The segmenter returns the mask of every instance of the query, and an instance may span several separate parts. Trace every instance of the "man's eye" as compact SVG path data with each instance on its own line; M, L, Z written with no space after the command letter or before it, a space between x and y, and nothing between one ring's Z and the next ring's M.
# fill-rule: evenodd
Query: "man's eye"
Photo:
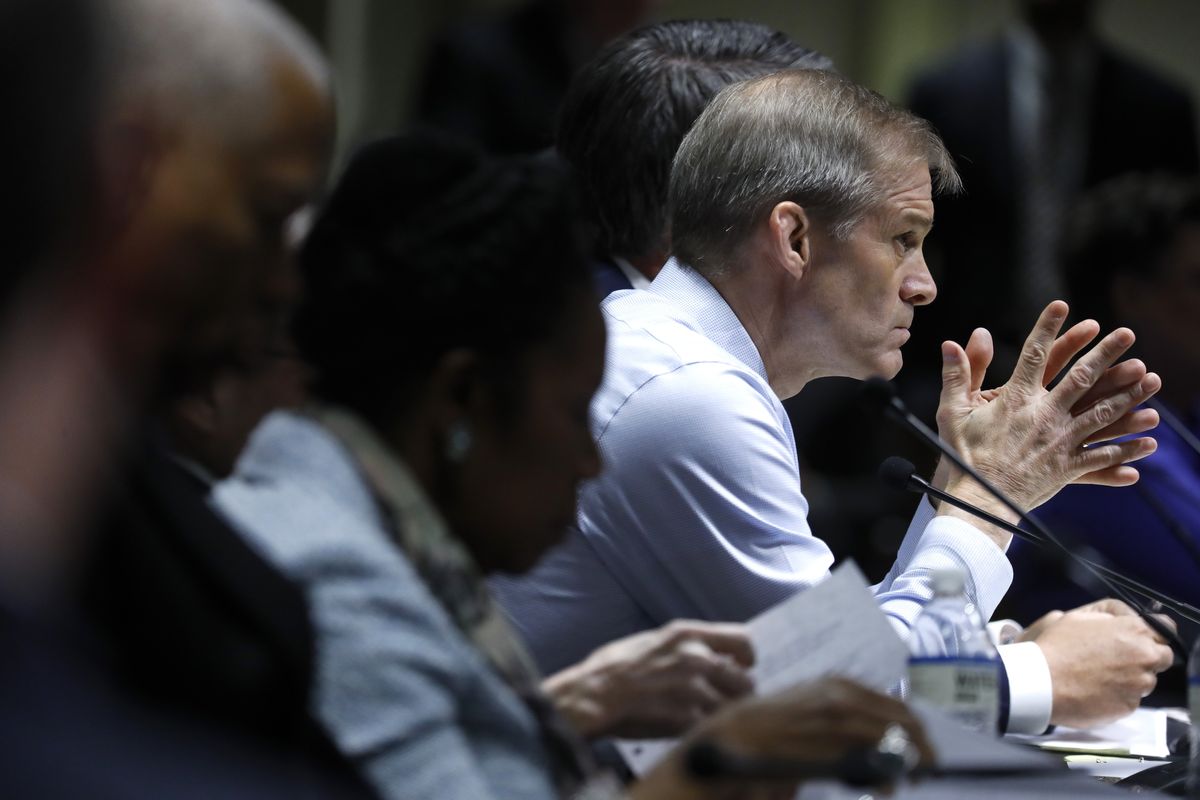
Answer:
M896 240L902 252L907 252L917 247L918 243L916 235L912 232L908 232L896 237Z

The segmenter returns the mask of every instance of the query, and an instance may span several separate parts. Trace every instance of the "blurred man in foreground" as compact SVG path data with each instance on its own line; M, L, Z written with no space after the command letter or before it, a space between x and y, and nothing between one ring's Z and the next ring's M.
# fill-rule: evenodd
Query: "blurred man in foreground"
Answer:
M8 128L17 145L13 189L25 205L5 217L7 254L17 262L5 272L3 349L0 353L0 424L5 432L0 563L0 637L4 642L2 758L7 793L23 797L355 797L361 794L337 760L313 758L315 748L262 737L259 731L138 686L129 663L166 660L156 646L108 628L82 625L70 596L82 573L93 589L109 578L118 592L145 585L148 596L121 623L136 634L154 635L145 618L154 612L171 631L197 621L181 611L178 585L131 568L126 586L109 572L121 533L94 537L96 506L113 493L113 458L123 456L128 430L159 396L178 355L228 347L238 337L199 332L253 328L218 320L249 305L246 283L221 270L259 229L269 238L264 196L283 203L278 181L237 182L231 156L274 163L259 115L247 115L244 128L220 117L224 102L244 98L264 46L288 27L271 7L246 2L13 1L0 12L1 60L14 79L5 106L20 122ZM115 554L124 567L167 553L173 545L164 539ZM119 482L120 505L142 488L134 479ZM89 613L110 596L101 592L82 601ZM250 667L255 655L245 648L228 656ZM276 108L271 87L259 95L260 109ZM205 113L220 119L227 133L217 136ZM162 523L151 508L137 524ZM221 59L222 45L238 50L238 58Z
M136 442L104 523L98 527L83 580L82 605L118 676L146 701L250 736L307 764L340 767L340 759L307 711L311 666L311 632L303 598L206 508L203 484L166 454L156 416L182 388L222 363L255 365L265 359L269 333L293 289L285 258L285 223L309 200L323 177L334 128L329 78L324 61L311 41L273 6L259 0L110 0L103 28L111 78L101 106L99 146L107 175L101 248L110 294L127 301L108 316L116 351L144 368L129 381Z

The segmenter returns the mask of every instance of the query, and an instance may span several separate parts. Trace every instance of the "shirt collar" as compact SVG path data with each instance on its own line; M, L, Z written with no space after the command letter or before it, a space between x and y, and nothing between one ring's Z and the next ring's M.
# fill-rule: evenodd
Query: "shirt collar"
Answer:
M651 284L650 290L677 303L691 314L697 327L708 338L737 358L769 383L764 362L752 339L726 300L709 281L693 269L671 258Z

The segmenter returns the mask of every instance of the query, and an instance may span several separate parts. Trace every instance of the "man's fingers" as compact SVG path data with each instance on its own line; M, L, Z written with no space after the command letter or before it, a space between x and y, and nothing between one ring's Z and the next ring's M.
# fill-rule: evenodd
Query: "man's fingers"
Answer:
M1117 363L1106 370L1103 376L1085 393L1083 397L1072 406L1071 413L1077 415L1088 409L1098 401L1141 380L1147 373L1146 365L1140 359L1132 358Z
M745 670L725 657L717 656L705 673L708 681L725 699L733 699L752 694L754 687L753 680Z
M1097 336L1100 330L1099 323L1091 319L1078 322L1056 339L1051 347L1043 375L1043 385L1048 387L1072 359Z
M733 623L717 623L686 620L672 622L669 629L676 637L697 640L704 643L714 652L732 657L736 662L746 667L752 666L755 661L754 649L744 625Z
M1134 342L1135 338L1133 332L1127 328L1118 328L1107 335L1094 347L1071 367L1063 378L1050 392L1050 397L1059 408L1071 409L1088 394L1106 373L1108 369Z
M1072 483L1082 485L1093 485L1113 487L1126 487L1135 484L1140 479L1140 474L1136 468L1126 465L1118 465L1088 472L1072 481Z
M1177 623L1165 614L1153 614L1152 616L1162 625L1167 629L1173 632L1177 632ZM1150 633L1156 643L1169 647L1169 644L1165 638L1147 625ZM1156 671L1162 671L1161 669Z
M1142 408L1126 414L1116 422L1092 434L1086 439L1085 444L1089 445L1109 441L1128 435L1147 432L1157 427L1160 421L1158 412L1151 408Z
M1042 388L1043 380L1049 360L1053 343L1068 313L1068 308L1065 302L1056 300L1045 308L1025 342L1011 380L1010 384L1022 392L1029 393Z
M663 694L682 710L687 709L692 717L697 718L709 715L714 712L726 702L726 698L718 689L711 685L705 676L699 674L691 676L688 680L676 683L666 688Z
M1077 612L1098 612L1107 613L1114 616L1134 616L1138 613L1132 609L1127 603L1115 598L1103 598L1073 610Z
M938 414L948 413L955 416L969 406L970 368L968 356L962 347L951 341L945 341L941 348L943 360L942 377L942 389L939 403Z
M1140 381L1098 402L1086 411L1072 419L1069 424L1072 434L1081 444L1090 440L1093 435L1118 422L1136 407L1154 395L1161 387L1161 380L1157 374L1149 373Z
M977 328L972 332L965 349L970 369L970 378L969 391L973 394L981 390L985 374L994 354L994 348L990 332L983 328Z
M1174 651L1168 646L1164 644L1156 644L1157 658L1153 668L1156 673L1160 673L1170 668L1174 662Z
M1093 473L1107 468L1125 464L1147 457L1157 449L1157 443L1153 438L1144 437L1136 439L1099 445L1084 449L1079 462L1084 473Z

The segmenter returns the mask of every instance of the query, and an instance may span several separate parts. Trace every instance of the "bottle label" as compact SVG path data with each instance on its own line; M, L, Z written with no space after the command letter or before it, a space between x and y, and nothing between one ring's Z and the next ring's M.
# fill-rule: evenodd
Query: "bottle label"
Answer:
M999 661L987 658L919 657L910 659L908 670L909 691L912 696L919 697L945 712L967 728L986 733L995 733L998 727L999 709Z

